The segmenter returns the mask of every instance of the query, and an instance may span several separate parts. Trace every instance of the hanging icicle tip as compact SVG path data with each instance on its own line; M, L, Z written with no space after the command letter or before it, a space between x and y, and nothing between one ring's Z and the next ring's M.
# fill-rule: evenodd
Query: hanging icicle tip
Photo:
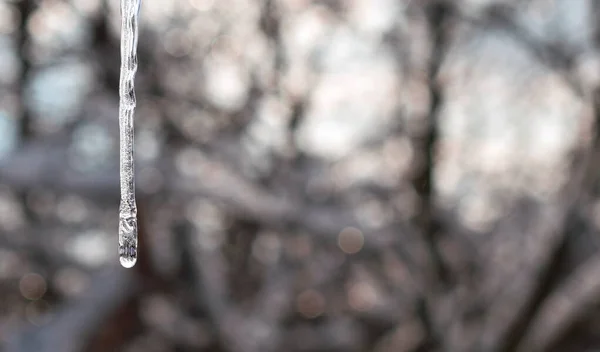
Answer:
M135 88L135 76L137 69L137 55L138 23L139 11L141 0L121 0L121 59L119 93L120 98L119 107L120 153L120 184L121 198L119 212L119 227L118 231L119 241L119 255L121 265L126 268L132 268L137 261L138 251L137 247L138 241L137 211L135 199L134 164L134 114L136 105Z

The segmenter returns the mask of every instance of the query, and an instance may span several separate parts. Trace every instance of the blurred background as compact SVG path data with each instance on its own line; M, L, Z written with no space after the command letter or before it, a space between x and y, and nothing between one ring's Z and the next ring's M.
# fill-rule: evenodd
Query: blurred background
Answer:
M136 123L136 180L140 225L140 258L133 270L120 268L117 257L118 169L118 104L120 9L118 0L1 0L0 5L0 345L8 352L144 351L303 352L485 352L600 351L600 139L598 135L600 68L600 2L589 0L203 0L145 1L141 9Z

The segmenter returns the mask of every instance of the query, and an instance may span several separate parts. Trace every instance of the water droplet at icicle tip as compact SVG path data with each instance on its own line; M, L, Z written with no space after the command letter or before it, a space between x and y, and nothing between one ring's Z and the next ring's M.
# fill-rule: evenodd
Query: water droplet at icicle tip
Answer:
M134 111L136 103L135 96L135 74L137 70L137 55L138 19L141 0L121 0L121 58L119 90L119 123L120 145L120 187L121 197L119 210L118 249L120 264L127 269L135 265L138 255L138 238L137 213L135 198L134 173Z

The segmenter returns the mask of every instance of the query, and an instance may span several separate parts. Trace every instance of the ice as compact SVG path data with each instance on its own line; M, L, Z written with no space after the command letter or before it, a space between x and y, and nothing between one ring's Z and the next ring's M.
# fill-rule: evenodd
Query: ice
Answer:
M137 70L137 47L139 10L142 0L121 0L122 31L121 36L121 60L119 93L120 97L119 115L120 137L120 181L121 197L119 211L119 252L120 262L123 267L130 268L135 265L138 254L137 247L138 241L137 209L135 200L134 179L134 126L133 121L136 102L134 84L135 74Z

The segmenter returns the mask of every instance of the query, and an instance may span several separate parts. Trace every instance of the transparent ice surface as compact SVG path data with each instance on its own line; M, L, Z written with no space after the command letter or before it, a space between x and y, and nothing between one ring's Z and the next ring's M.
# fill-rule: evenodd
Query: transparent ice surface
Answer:
M119 252L120 262L123 267L130 268L135 265L138 254L138 238L137 209L135 200L134 179L134 126L133 121L136 102L134 82L137 66L137 54L138 22L141 0L121 0L122 29L121 34L121 61L119 95L120 93L119 114L120 138L120 187L121 195L119 211Z

